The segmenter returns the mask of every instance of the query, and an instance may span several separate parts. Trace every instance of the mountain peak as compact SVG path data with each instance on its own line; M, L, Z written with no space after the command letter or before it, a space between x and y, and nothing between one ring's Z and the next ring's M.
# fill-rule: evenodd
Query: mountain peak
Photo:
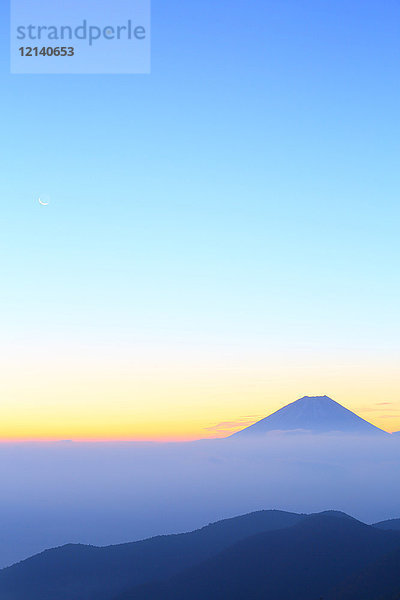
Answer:
M338 403L328 396L326 395L322 395L324 396L304 396L301 398L290 404L296 404L294 403L302 404L315 405L334 404L340 406Z
M323 402L327 400L331 402L336 402L326 395L322 395L324 396L305 396L297 400L296 402L311 401L319 402Z
M272 431L304 431L312 433L338 432L360 434L385 434L387 433L366 421L328 396L305 396L287 405L263 419L239 432L232 434L236 437L260 436Z

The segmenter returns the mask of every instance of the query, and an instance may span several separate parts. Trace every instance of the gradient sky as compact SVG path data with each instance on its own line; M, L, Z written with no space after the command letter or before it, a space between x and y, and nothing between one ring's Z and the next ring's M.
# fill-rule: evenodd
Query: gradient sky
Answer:
M400 429L399 208L400 5L397 0L259 0L167 2L153 0L152 69L151 76L10 76L8 62L8 12L1 8L1 245L0 439L64 438L87 439L186 439L224 435L304 395L328 395L388 431ZM39 206L37 199L43 193L51 196L49 207Z

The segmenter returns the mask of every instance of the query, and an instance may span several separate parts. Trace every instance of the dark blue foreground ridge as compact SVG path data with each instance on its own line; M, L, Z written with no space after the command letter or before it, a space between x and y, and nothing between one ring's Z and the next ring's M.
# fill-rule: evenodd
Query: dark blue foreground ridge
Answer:
M332 510L312 514L292 513L276 510L264 510L223 520L184 534L158 536L137 542L101 547L72 544L48 550L0 571L0 600L242 600L248 598L254 600L310 600L322 597L326 600L394 600L400 592L400 532L393 521L372 525L367 525L340 511Z

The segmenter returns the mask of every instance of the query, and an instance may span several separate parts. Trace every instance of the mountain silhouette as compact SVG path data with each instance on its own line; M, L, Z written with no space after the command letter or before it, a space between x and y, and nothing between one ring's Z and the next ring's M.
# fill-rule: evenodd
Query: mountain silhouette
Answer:
M400 519L389 519L391 520L387 520L379 522L375 524L374 523L374 527L387 530L396 530L400 531Z
M188 598L195 600L256 599L270 597L276 600L318 600L322 596L327 600L335 600L332 590L346 600L365 600L361 592L371 583L367 568L376 568L377 577L387 568L387 586L380 588L378 579L374 589L385 590L388 594L400 592L400 581L395 568L400 550L400 531L394 531L399 526L396 519L368 526L341 512L328 511L314 515L299 514L271 510L257 512L217 522L195 531L183 534L160 536L137 542L105 547L99 547L71 544L46 551L0 571L0 600L181 600ZM367 600L394 600L391 596L378 595Z
M312 397L306 396L287 405L252 425L230 436L237 438L260 436L272 431L305 431L315 433L339 432L344 433L377 435L390 435L360 417L327 396L318 396Z
M167 581L139 587L119 596L115 600L224 600L243 600L249 598L253 600L317 600L321 598L336 599L330 592L343 585L361 571L366 573L370 565L374 565L388 555L400 550L400 532L379 530L341 514L328 513L307 517L290 528L258 534L236 543L218 555L173 577ZM358 600L358 589L356 584L347 600ZM388 593L396 590L395 585L389 588ZM400 592L400 580L397 576L397 585ZM370 600L378 600L379 596L374 596ZM379 579L375 585L379 589ZM390 565L397 564L395 560Z
M101 547L72 544L48 550L0 571L0 600L109 600L124 590L136 585L169 577L185 569L217 554L237 541L261 532L289 527L307 517L304 515L274 510L266 510L216 522L193 532L181 534L160 536L137 542Z
M361 571L348 578L343 584L329 592L323 600L399 600L400 596L400 549L397 549L372 564L370 564Z

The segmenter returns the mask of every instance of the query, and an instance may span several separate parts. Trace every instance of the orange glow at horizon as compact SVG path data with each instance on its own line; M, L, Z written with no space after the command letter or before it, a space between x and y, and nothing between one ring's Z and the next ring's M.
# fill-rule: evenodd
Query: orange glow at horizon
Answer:
M42 419L38 422L2 423L0 427L0 443L53 442L80 442L84 443L109 442L150 442L161 443L194 441L200 439L224 438L248 426L280 408L285 404L294 400L290 399L286 402L266 410L264 414L240 416L231 420L221 420L217 417L212 425L209 417L202 419L200 414L195 418L190 418L190 414L181 414L179 419L167 419L150 422L143 419L139 422L128 422L122 418L107 421L106 416L93 422L85 415L84 419L73 422L71 418L51 421L47 423ZM361 417L389 433L400 430L399 408L395 414L378 410L367 406L361 411L345 402L340 402L340 397L333 398L355 412ZM394 409L391 404L386 406L390 406L389 411ZM301 397L297 395L294 399Z
M368 421L388 432L400 431L400 380L397 362L393 356L380 357L362 356L356 364L352 356L337 356L333 353L317 356L305 353L262 353L256 349L253 354L240 350L235 354L228 348L226 355L212 354L207 347L202 354L170 355L162 348L157 356L153 348L150 356L136 355L124 348L116 354L99 351L75 354L71 351L58 351L41 349L38 353L40 360L20 351L13 356L9 352L2 362L4 372L0 385L0 441L146 441L169 442L224 437L253 423L305 395L327 395Z

